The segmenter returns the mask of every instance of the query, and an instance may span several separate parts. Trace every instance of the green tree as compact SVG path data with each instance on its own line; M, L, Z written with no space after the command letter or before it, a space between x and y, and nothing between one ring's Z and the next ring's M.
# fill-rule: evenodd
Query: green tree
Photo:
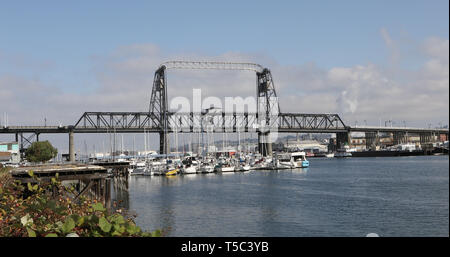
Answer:
M31 146L26 150L25 155L26 159L31 162L45 162L53 158L57 155L57 149L53 147L49 141L41 141L39 142L33 142Z

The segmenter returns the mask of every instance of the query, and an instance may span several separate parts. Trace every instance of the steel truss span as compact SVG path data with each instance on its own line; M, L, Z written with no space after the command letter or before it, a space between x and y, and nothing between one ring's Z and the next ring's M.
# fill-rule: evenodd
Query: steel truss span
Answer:
M184 113L168 112L168 132L194 133L195 132L262 132L266 131L275 132L294 133L307 132L327 133L344 132L348 129L337 114L309 114L281 113L276 116L270 117L268 125L264 120L258 122L258 115L254 113L226 113L222 112L208 113ZM77 133L98 133L111 132L132 133L143 132L158 133L162 132L160 120L154 113L142 112L85 112L74 126L73 131Z
M160 153L168 153L169 144L168 137L168 133L174 129L173 124L179 121L173 119L174 115L169 112L168 105L166 69L197 69L236 70L248 70L256 73L257 109L258 116L256 116L259 125L255 128L260 133L270 133L267 128L276 129L276 125L280 111L277 95L270 70L258 64L250 63L218 62L204 61L200 62L184 61L169 61L162 64L155 72L151 96L149 106L149 116L153 125L159 125L160 137ZM184 124L180 123L186 130L191 131L195 130L195 125L198 121L195 114L181 114L180 120L184 120ZM225 132L227 119L228 115L224 114L221 121L220 116L214 117L219 124L215 126ZM243 128L248 130L249 128L247 123ZM243 114L244 120L250 116ZM199 130L203 130L202 122ZM229 115L232 117L240 117L238 116ZM206 118L200 115L201 119ZM235 123L239 122L236 119Z
M169 61L164 63L160 66L160 70L163 66L167 69L204 69L227 70L247 70L257 72L261 72L265 69L261 65L253 63L246 63L224 62L198 61L194 62L195 61Z

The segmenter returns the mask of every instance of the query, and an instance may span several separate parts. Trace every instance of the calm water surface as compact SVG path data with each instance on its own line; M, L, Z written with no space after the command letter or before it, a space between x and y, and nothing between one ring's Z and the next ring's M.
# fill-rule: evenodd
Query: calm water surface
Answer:
M384 236L449 236L449 156L417 156L415 157L355 158L342 159L332 158L310 159L310 168L304 169L273 171L253 171L242 173L196 174L173 177L154 177L134 176L129 179L129 193L116 191L114 195L115 200L122 200L125 207L138 215L136 219L137 224L146 230L163 229L170 236L286 236L291 237L314 236L363 236L372 232Z

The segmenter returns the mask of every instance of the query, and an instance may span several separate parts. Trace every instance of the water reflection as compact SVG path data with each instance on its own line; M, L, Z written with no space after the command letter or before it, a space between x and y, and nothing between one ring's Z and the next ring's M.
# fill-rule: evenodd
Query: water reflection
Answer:
M117 177L112 179L111 187L112 187L111 199L113 204L112 208L113 210L122 209L129 210L130 205L130 201L129 192L128 193L129 186L128 179L127 179L123 177Z
M275 225L275 221L277 220L278 214L278 201L275 201L272 199L277 198L277 193L274 189L275 185L271 182L273 177L277 176L276 172L271 172L267 173L267 183L264 183L260 188L258 195L259 195L260 207L261 223L266 225L261 227L262 233L263 236L267 236L274 235L278 234L278 226Z
M170 234L174 228L175 221L174 198L173 186L180 184L180 181L178 176L174 177L158 177L160 181L161 185L159 188L159 194L163 196L164 201L160 202L158 216L156 217L160 220L161 228L165 234Z
M130 214L137 214L136 221L148 229L161 229L166 236L183 235L183 227L187 221L200 224L207 220L216 220L228 223L229 218L239 217L252 216L252 219L257 219L259 224L266 224L258 228L259 232L255 231L254 236L269 236L281 233L280 228L277 224L283 217L282 211L285 204L285 198L284 191L280 191L280 185L286 187L282 182L286 175L290 173L294 177L300 176L305 177L308 172L308 168L289 170L262 170L236 173L232 172L226 173L190 174L168 177L162 176L133 176L126 180L114 179L112 183L112 201L117 203L116 209L121 208L128 210ZM254 206L246 211L239 210L242 204ZM211 226L212 231L208 234L221 233ZM248 193L249 199L238 199ZM254 180L250 178L262 177L263 179ZM223 200L222 204L215 203ZM233 211L233 206L238 207ZM203 231L209 231L203 227ZM244 233L240 236L249 235Z

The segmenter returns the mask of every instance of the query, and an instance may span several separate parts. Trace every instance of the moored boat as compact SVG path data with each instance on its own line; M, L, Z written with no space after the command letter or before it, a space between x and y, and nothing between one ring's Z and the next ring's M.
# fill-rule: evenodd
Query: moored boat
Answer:
M180 170L181 169L176 168L174 169L170 169L164 174L167 176L174 176L178 174L179 174Z
M199 167L199 163L191 157L189 157L182 161L181 173L184 174L194 174L198 172Z
M215 170L213 165L208 164L204 164L202 165L201 165L200 169L200 173L213 173L214 171Z
M287 169L300 168L304 168L309 167L309 162L306 158L306 153L302 151L299 152L285 153L278 154L277 156L275 165L272 166L277 169Z
M251 167L250 165L246 164L242 165L239 165L235 167L235 171L245 172L246 171L250 171Z
M215 171L222 172L233 172L235 171L235 167L231 166L223 166L215 169L217 170Z

